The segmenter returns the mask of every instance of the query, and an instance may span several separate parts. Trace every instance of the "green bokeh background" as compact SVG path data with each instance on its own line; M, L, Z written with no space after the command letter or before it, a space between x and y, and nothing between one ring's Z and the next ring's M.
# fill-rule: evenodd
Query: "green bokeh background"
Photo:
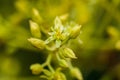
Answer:
M42 63L44 62L46 58L46 54L45 54L32 46L30 44L27 40L31 35L29 28L29 20L31 19L32 15L32 8L37 8L43 20L43 25L40 26L44 27L49 27L54 24L53 23L56 16L60 16L66 14L66 12L69 16L67 21L73 21L81 25L82 25L82 34L76 39L71 41L72 46L71 44L70 46L76 54L78 58L78 59L72 61L73 65L79 67L83 75L84 79L85 80L120 80L120 0L0 0L0 80L39 80L39 76L34 76L29 69L29 66L34 63ZM81 44L80 39L83 43Z

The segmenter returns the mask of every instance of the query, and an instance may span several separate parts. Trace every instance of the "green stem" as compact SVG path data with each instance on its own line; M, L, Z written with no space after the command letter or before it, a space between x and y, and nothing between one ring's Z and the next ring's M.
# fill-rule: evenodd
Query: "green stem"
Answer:
M68 61L69 69L72 69L73 67L71 61L71 59L66 60Z
M50 64L52 56L52 53L50 53L47 58L46 62L42 64L43 66L44 67L48 65L49 64Z
M59 62L60 58L57 52L56 54L56 56Z
M53 68L49 63L48 66L48 67L53 74L55 72Z
M52 55L54 54L50 53L47 58L46 62L42 64L43 67L48 66L48 67L52 73L54 73L54 69L52 67L50 63L51 63Z

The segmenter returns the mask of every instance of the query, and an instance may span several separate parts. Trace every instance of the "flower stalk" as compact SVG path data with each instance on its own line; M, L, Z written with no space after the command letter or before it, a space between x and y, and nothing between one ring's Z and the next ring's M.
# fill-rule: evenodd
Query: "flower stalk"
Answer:
M82 77L80 72L78 68L72 66L71 59L75 59L77 58L75 54L72 49L68 48L66 45L69 40L72 39L77 38L75 37L79 36L81 26L77 25L77 23L74 27L70 27L63 25L59 17L56 17L54 22L54 26L52 27L51 28L51 32L48 32L49 36L50 37L48 37L44 40L41 39L40 34L41 36L40 31L41 30L37 27L39 26L36 22L30 21L31 32L35 38L29 38L28 40L32 45L41 50L47 50L48 56L46 60L43 64L34 64L30 66L30 70L31 69L33 74L41 74L41 78L46 78L48 80L67 80L66 76L65 75L61 70L63 70L63 68L69 68L70 70L70 72L73 76L74 77L78 79L79 80L84 80L80 77ZM55 65L58 65L58 68L55 69L51 64L53 58L56 58L57 64ZM34 11L36 15L37 17L38 15L38 14L34 9ZM47 69L45 68L46 66L47 68Z

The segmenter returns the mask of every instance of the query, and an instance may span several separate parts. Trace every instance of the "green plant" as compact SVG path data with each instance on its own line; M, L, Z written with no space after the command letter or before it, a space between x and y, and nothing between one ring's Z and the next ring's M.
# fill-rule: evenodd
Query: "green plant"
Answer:
M75 39L80 33L81 27L82 26L77 24L72 22L73 23L69 23L65 25L63 25L60 19L60 17L56 17L54 21L54 25L55 26L51 27L50 32L46 32L49 34L44 34L48 37L46 39L42 39L42 35L41 32L44 32L36 21L30 20L30 26L31 32L33 36L33 38L29 38L28 40L31 44L37 48L46 52L47 54L48 52L48 56L46 60L43 64L36 63L31 65L30 67L30 71L31 70L33 74L38 75L40 74L40 77L43 78L50 80L65 80L67 79L65 75L66 74L61 71L64 70L68 68L70 72L73 77L79 80L83 80L82 75L78 68L77 67L73 67L72 62L71 64L71 59L77 59L77 58L74 53L72 49L71 49L66 45L70 39ZM56 65L58 66L54 67L51 64L52 60L55 57L57 59L57 63ZM37 16L39 15L38 13ZM39 20L38 18L37 20Z

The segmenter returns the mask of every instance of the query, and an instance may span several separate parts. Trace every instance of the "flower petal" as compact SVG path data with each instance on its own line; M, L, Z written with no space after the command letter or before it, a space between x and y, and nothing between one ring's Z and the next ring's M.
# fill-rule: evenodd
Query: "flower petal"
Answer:
M56 40L55 42L56 48L59 48L61 44L61 40Z
M49 38L45 40L45 44L47 44L54 40L55 40L55 38L51 36L50 38L49 36Z

